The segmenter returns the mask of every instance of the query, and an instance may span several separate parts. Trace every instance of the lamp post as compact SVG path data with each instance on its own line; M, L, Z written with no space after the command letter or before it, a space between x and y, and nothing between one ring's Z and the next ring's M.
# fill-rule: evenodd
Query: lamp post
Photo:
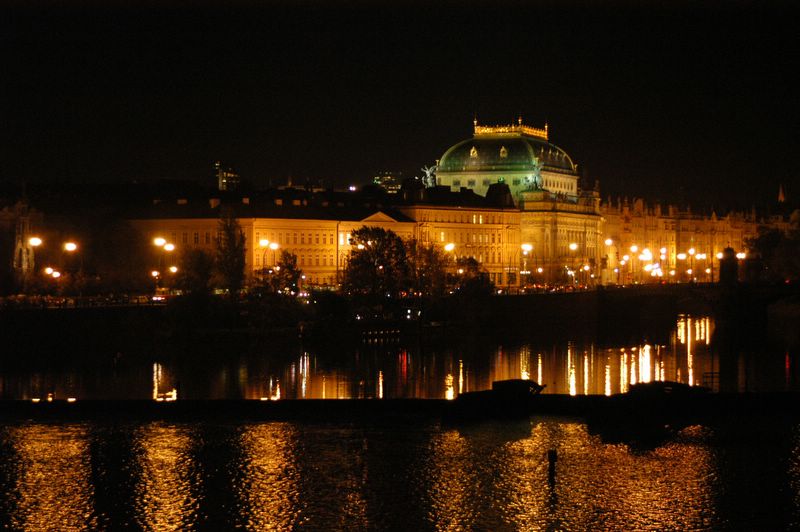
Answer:
M158 236L153 239L153 244L163 252L159 253L158 264L159 270L154 270L150 272L155 281L155 289L157 293L159 289L159 283L161 275L161 270L163 270L165 266L165 254L172 253L175 249L175 245L169 242L163 237Z
M631 256L630 254L631 271L632 283L636 285L636 272L635 261L637 254L639 250L638 246L635 244L630 246L630 250Z
M444 250L449 254L451 259L452 259L453 267L455 267L456 262L454 250L455 250L455 243L450 242L444 246ZM449 273L449 266L446 270L446 279ZM453 284L455 284L455 280L453 278Z
M525 282L523 285L523 287L527 286L530 276L530 272L527 264L528 256L533 249L533 245L529 243L523 243L521 246L523 257L523 268L519 275L525 276Z
M575 274L575 252L578 248L578 244L574 242L569 244L570 256L570 265L568 269L568 276L571 275L572 279L571 284L574 286L577 282Z

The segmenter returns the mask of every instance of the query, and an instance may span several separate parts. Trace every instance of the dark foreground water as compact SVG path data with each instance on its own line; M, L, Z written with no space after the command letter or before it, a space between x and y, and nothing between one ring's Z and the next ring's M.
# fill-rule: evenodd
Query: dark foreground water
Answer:
M17 424L0 427L0 526L13 530L227 530L235 528L253 530L776 530L800 528L800 425L739 437L725 430L695 426L684 429L675 439L653 449L633 449L625 444L606 444L579 422L557 419L535 419L517 424L490 423L451 429L429 422L390 426L350 424L269 423L224 425L200 423ZM549 481L546 453L550 448L559 451L554 482Z

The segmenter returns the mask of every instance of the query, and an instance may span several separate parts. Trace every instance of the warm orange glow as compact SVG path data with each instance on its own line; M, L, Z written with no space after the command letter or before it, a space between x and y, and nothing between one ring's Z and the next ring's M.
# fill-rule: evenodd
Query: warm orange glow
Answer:
M163 248L165 251L170 252L174 250L175 249L175 245L171 243L168 243L164 245Z
M159 247L163 247L166 243L166 239L162 237L157 237L153 239L153 244Z
M28 241L29 245L36 247L40 246L43 242L41 238L37 237L30 237Z
M66 242L64 245L64 249L69 252L73 252L77 250L78 247L76 243L72 242Z

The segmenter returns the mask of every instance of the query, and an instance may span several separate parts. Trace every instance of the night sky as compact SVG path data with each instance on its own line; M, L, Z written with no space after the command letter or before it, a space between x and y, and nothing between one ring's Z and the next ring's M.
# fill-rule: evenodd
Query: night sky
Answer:
M509 123L520 115L533 126L549 122L552 141L569 152L589 181L600 180L602 193L716 206L764 204L775 198L781 182L792 200L800 199L797 86L789 82L799 72L798 12L785 4L767 9L742 2L726 9L713 6L641 9L620 4L603 10L574 3L561 7L453 3L434 9L415 3L379 9L340 3L306 4L302 7L237 5L231 8L106 8L10 7L0 21L2 163L0 181L118 182L164 178L202 180L210 177L212 161L220 159L257 185L313 179L340 185L366 182L378 171L402 171L406 177L435 162L450 145L470 136L474 114L482 124Z

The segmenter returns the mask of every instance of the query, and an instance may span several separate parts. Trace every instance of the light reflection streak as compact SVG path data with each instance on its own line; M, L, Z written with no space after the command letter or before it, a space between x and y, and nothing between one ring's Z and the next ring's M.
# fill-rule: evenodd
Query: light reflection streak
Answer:
M537 373L537 383L542 384L543 382L543 372L542 357L541 353L538 354Z
M445 398L448 400L453 400L455 397L454 388L453 375L448 373L445 377Z
M628 358L623 347L620 357L620 365L621 369L620 374L620 393L626 393L628 390Z
M607 397L611 395L611 366L608 364L605 365L604 382L604 393Z
M94 494L88 428L82 425L57 425L53 426L36 424L8 428L6 434L18 459L14 476L15 489L6 504L10 503L9 520L12 530L81 530L98 528L98 521L93 504Z
M384 395L383 388L384 384L384 380L383 371L379 370L378 375L378 394L377 394L379 399L383 399Z
M296 447L297 435L296 430L290 423L266 423L246 426L241 431L240 442L244 462L234 483L234 489L241 507L237 513L243 521L239 523L240 527L250 530L290 530L297 526L301 508L299 490L300 477L296 464Z
M651 382L651 346L647 343L639 352L639 365L640 369L639 374L639 382L644 383Z
M671 443L646 453L633 452L624 445L603 444L598 437L588 435L585 425L548 420L535 421L530 437L513 437L501 444L491 439L481 447L477 437L470 441L473 456L486 457L481 469L491 476L488 480L480 478L475 481L485 500L472 503L490 505L499 515L499 521L476 521L471 529L550 530L636 530L659 529L682 530L713 528L717 521L714 501L718 480L713 457L707 443L682 441ZM548 484L546 452L555 448L558 453L555 485ZM703 428L693 427L687 430L703 440Z
M584 395L589 395L589 361L588 354L584 351L583 367L584 365L583 379Z
M573 359L572 348L572 344L568 344L567 351L568 377L569 395L573 396L577 395L577 388L575 371L575 367Z
M525 380L530 380L531 376L530 371L530 353L527 348L523 348L520 353L520 379Z
M464 391L464 367L463 360L459 360L459 372L458 387L458 391L459 395L463 393Z
M142 427L136 436L137 459L140 475L138 484L134 494L138 525L147 530L180 530L191 526L197 519L199 502L196 494L201 481L190 452L193 439L190 430L186 427L157 423Z
M693 387L694 383L694 364L692 348L692 339L691 334L687 334L686 337L687 362L688 378L688 385ZM687 317L686 322L686 326L689 331L691 331L692 325L692 321L691 317Z
M430 445L430 455L424 467L424 477L421 481L425 489L426 500L423 505L428 509L428 521L435 530L443 531L458 530L473 530L472 524L478 512L477 505L480 494L475 476L474 457L470 454L466 439L456 429L433 435Z

